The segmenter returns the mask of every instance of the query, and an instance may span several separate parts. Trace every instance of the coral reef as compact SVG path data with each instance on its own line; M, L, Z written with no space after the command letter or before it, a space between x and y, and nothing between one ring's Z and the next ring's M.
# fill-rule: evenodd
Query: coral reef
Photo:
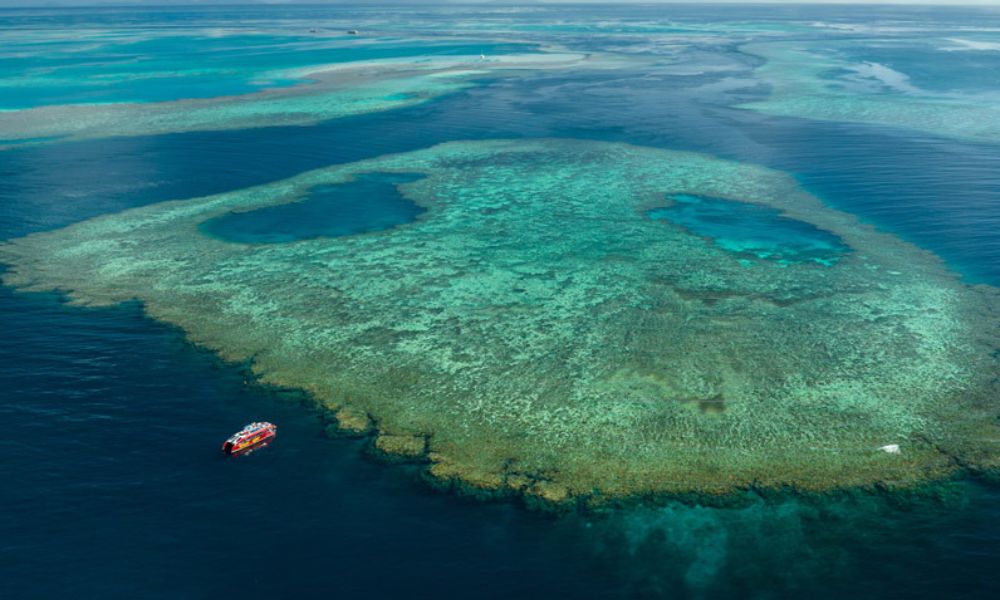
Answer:
M23 290L61 290L78 305L101 306L138 298L151 317L181 326L193 340L231 360L252 360L254 374L264 383L304 389L350 430L375 433L375 449L427 461L429 474L443 482L486 493L518 493L553 504L653 494L725 495L749 487L817 492L853 486L905 487L968 470L989 472L1000 459L1000 301L996 289L963 285L935 256L823 205L783 173L697 154L577 140L500 140L453 143L315 171L270 184L209 197L146 206L10 241L0 248L7 284ZM249 211L304 199L314 187L336 185L366 173L414 173L426 176L399 185L402 194L426 210L415 222L380 232L272 244L231 243L205 235L200 224L233 211ZM835 237L848 249L828 264L750 259L648 212L683 194L763 205ZM899 455L879 450L898 443Z
M765 59L766 63L755 70L754 77L770 84L771 92L766 99L744 103L742 107L766 114L832 121L865 123L913 129L956 139L995 143L1000 139L1000 107L995 96L949 94L907 87L901 93L863 92L847 89L834 80L824 78L824 74L849 68L851 64L795 43L757 43L744 46L745 51Z
M275 126L304 126L331 119L406 107L469 88L473 77L508 71L559 68L591 62L589 57L577 54L551 52L539 54L513 54L482 61L470 56L451 56L417 60L389 59L320 66L273 74L275 78L307 79L310 83L234 96L145 103L74 104L0 111L0 150L23 144L42 143L55 140L152 135L178 132L227 130Z

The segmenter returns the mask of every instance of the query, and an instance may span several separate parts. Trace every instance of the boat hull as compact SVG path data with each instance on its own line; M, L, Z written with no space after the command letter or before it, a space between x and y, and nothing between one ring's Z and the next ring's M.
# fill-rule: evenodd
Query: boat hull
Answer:
M256 427L250 430L250 426L242 431L229 438L222 446L222 452L228 456L238 456L248 454L254 451L267 446L276 438L276 427L270 424L264 424L264 426Z

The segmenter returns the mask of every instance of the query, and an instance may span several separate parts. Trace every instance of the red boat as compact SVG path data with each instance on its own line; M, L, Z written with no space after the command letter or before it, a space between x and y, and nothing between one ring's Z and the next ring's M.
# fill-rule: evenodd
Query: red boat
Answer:
M274 424L267 422L255 422L249 424L226 440L222 447L224 454L233 456L247 454L257 449L267 446L276 436L277 428Z

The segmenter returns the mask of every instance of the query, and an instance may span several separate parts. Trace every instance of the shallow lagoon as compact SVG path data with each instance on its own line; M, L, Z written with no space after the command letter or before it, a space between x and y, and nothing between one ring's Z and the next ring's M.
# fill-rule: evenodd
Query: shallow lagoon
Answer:
M829 266L849 250L837 237L810 224L782 217L779 210L746 202L686 195L670 196L671 206L648 210L646 215L655 220L663 220L678 225L706 238L723 249L746 257L775 261L786 265L808 262Z

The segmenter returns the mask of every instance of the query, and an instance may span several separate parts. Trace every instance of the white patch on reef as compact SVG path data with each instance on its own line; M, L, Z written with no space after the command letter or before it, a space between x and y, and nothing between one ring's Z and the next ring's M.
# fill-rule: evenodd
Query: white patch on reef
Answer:
M940 50L950 52L973 51L993 51L1000 52L1000 42L991 42L974 40L970 40L958 38L947 38L947 41L956 45L939 48Z
M358 72L370 72L377 69L419 69L424 70L481 67L486 62L491 67L505 69L560 67L571 66L587 60L588 55L568 52L560 53L553 52L544 54L518 54L498 55L483 61L480 55L467 55L411 57L365 60L308 66L269 72L264 75L276 79L303 79L331 73Z
M846 67L862 78L876 81L889 88L904 93L921 93L921 89L911 84L909 76L888 66L879 63L869 62L865 62L858 65L854 65Z
M873 34L892 34L920 32L926 30L922 27L918 26L884 25L859 23L847 23L818 21L814 21L808 24L813 28L830 30L848 33L852 34L856 33Z

